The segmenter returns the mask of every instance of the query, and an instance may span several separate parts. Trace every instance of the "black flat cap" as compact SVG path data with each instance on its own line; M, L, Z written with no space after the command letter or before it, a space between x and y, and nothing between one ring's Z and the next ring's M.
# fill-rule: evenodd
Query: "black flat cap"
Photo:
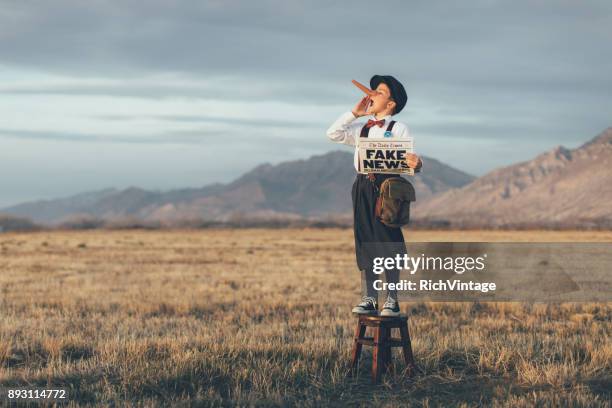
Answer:
M407 95L405 90L402 84L396 79L392 76L388 75L374 75L370 81L370 87L373 91L381 83L385 84L390 88L391 96L396 103L395 114L399 113L404 107L407 101Z

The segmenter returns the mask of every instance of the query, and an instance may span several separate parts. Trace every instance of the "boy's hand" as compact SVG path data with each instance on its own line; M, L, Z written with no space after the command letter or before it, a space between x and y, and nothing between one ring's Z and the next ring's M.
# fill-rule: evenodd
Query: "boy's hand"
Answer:
M421 168L422 164L422 162L419 156L413 153L410 153L406 155L406 162L409 167L412 168L416 171L417 171Z
M370 98L369 96L365 96L356 104L352 111L353 115L357 118L359 117L368 115L367 110L369 106L370 102Z

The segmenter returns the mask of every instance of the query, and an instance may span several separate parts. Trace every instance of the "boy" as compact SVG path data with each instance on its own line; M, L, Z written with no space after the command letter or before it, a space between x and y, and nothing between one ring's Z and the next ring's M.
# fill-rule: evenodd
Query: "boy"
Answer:
M374 314L378 313L377 292L372 284L377 278L373 271L373 258L380 256L394 258L395 254L390 248L393 243L396 249L400 245L405 252L404 238L401 229L389 227L378 221L373 213L378 192L377 188L386 178L399 176L399 174L371 174L369 179L367 174L358 173L352 188L352 196L354 219L354 233L357 264L362 274L362 301L351 310L357 314ZM409 133L406 125L391 119L392 115L399 113L406 104L407 96L403 86L395 77L375 75L370 79L370 88L376 92L371 96L366 96L357 103L351 112L344 113L335 121L327 131L327 136L334 142L355 146L354 165L358 172L358 155L357 140L362 137L375 137L408 138ZM380 315L385 316L397 316L400 312L396 290L387 290L387 298ZM416 154L409 154L406 159L408 166L419 172L422 165L421 159ZM386 282L395 283L399 281L399 270L386 271ZM354 123L355 119L372 114L376 120L369 119L367 123Z

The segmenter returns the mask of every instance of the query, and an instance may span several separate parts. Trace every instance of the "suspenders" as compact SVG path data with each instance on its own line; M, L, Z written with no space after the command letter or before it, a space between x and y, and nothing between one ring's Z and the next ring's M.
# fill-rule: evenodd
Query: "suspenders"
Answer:
M366 137L367 139L369 132L370 128L369 128L364 125L361 130L360 137ZM387 127L386 132L391 132L394 125L396 121L392 120L394 121L390 121L388 126Z

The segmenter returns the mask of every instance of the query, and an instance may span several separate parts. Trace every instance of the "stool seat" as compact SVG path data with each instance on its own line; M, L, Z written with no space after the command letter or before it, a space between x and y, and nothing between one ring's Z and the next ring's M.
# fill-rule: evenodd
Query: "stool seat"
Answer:
M391 351L393 347L401 347L409 375L412 375L416 368L412 351L411 343L408 326L408 319L406 314L401 314L398 316L380 316L380 313L375 315L358 315L352 353L352 361L351 368L354 372L357 368L363 344L364 345L373 347L372 378L373 383L378 383L382 375L387 369L391 363L392 353ZM399 329L400 338L393 338L391 330L395 328ZM367 327L373 328L373 336L367 338L365 335Z

